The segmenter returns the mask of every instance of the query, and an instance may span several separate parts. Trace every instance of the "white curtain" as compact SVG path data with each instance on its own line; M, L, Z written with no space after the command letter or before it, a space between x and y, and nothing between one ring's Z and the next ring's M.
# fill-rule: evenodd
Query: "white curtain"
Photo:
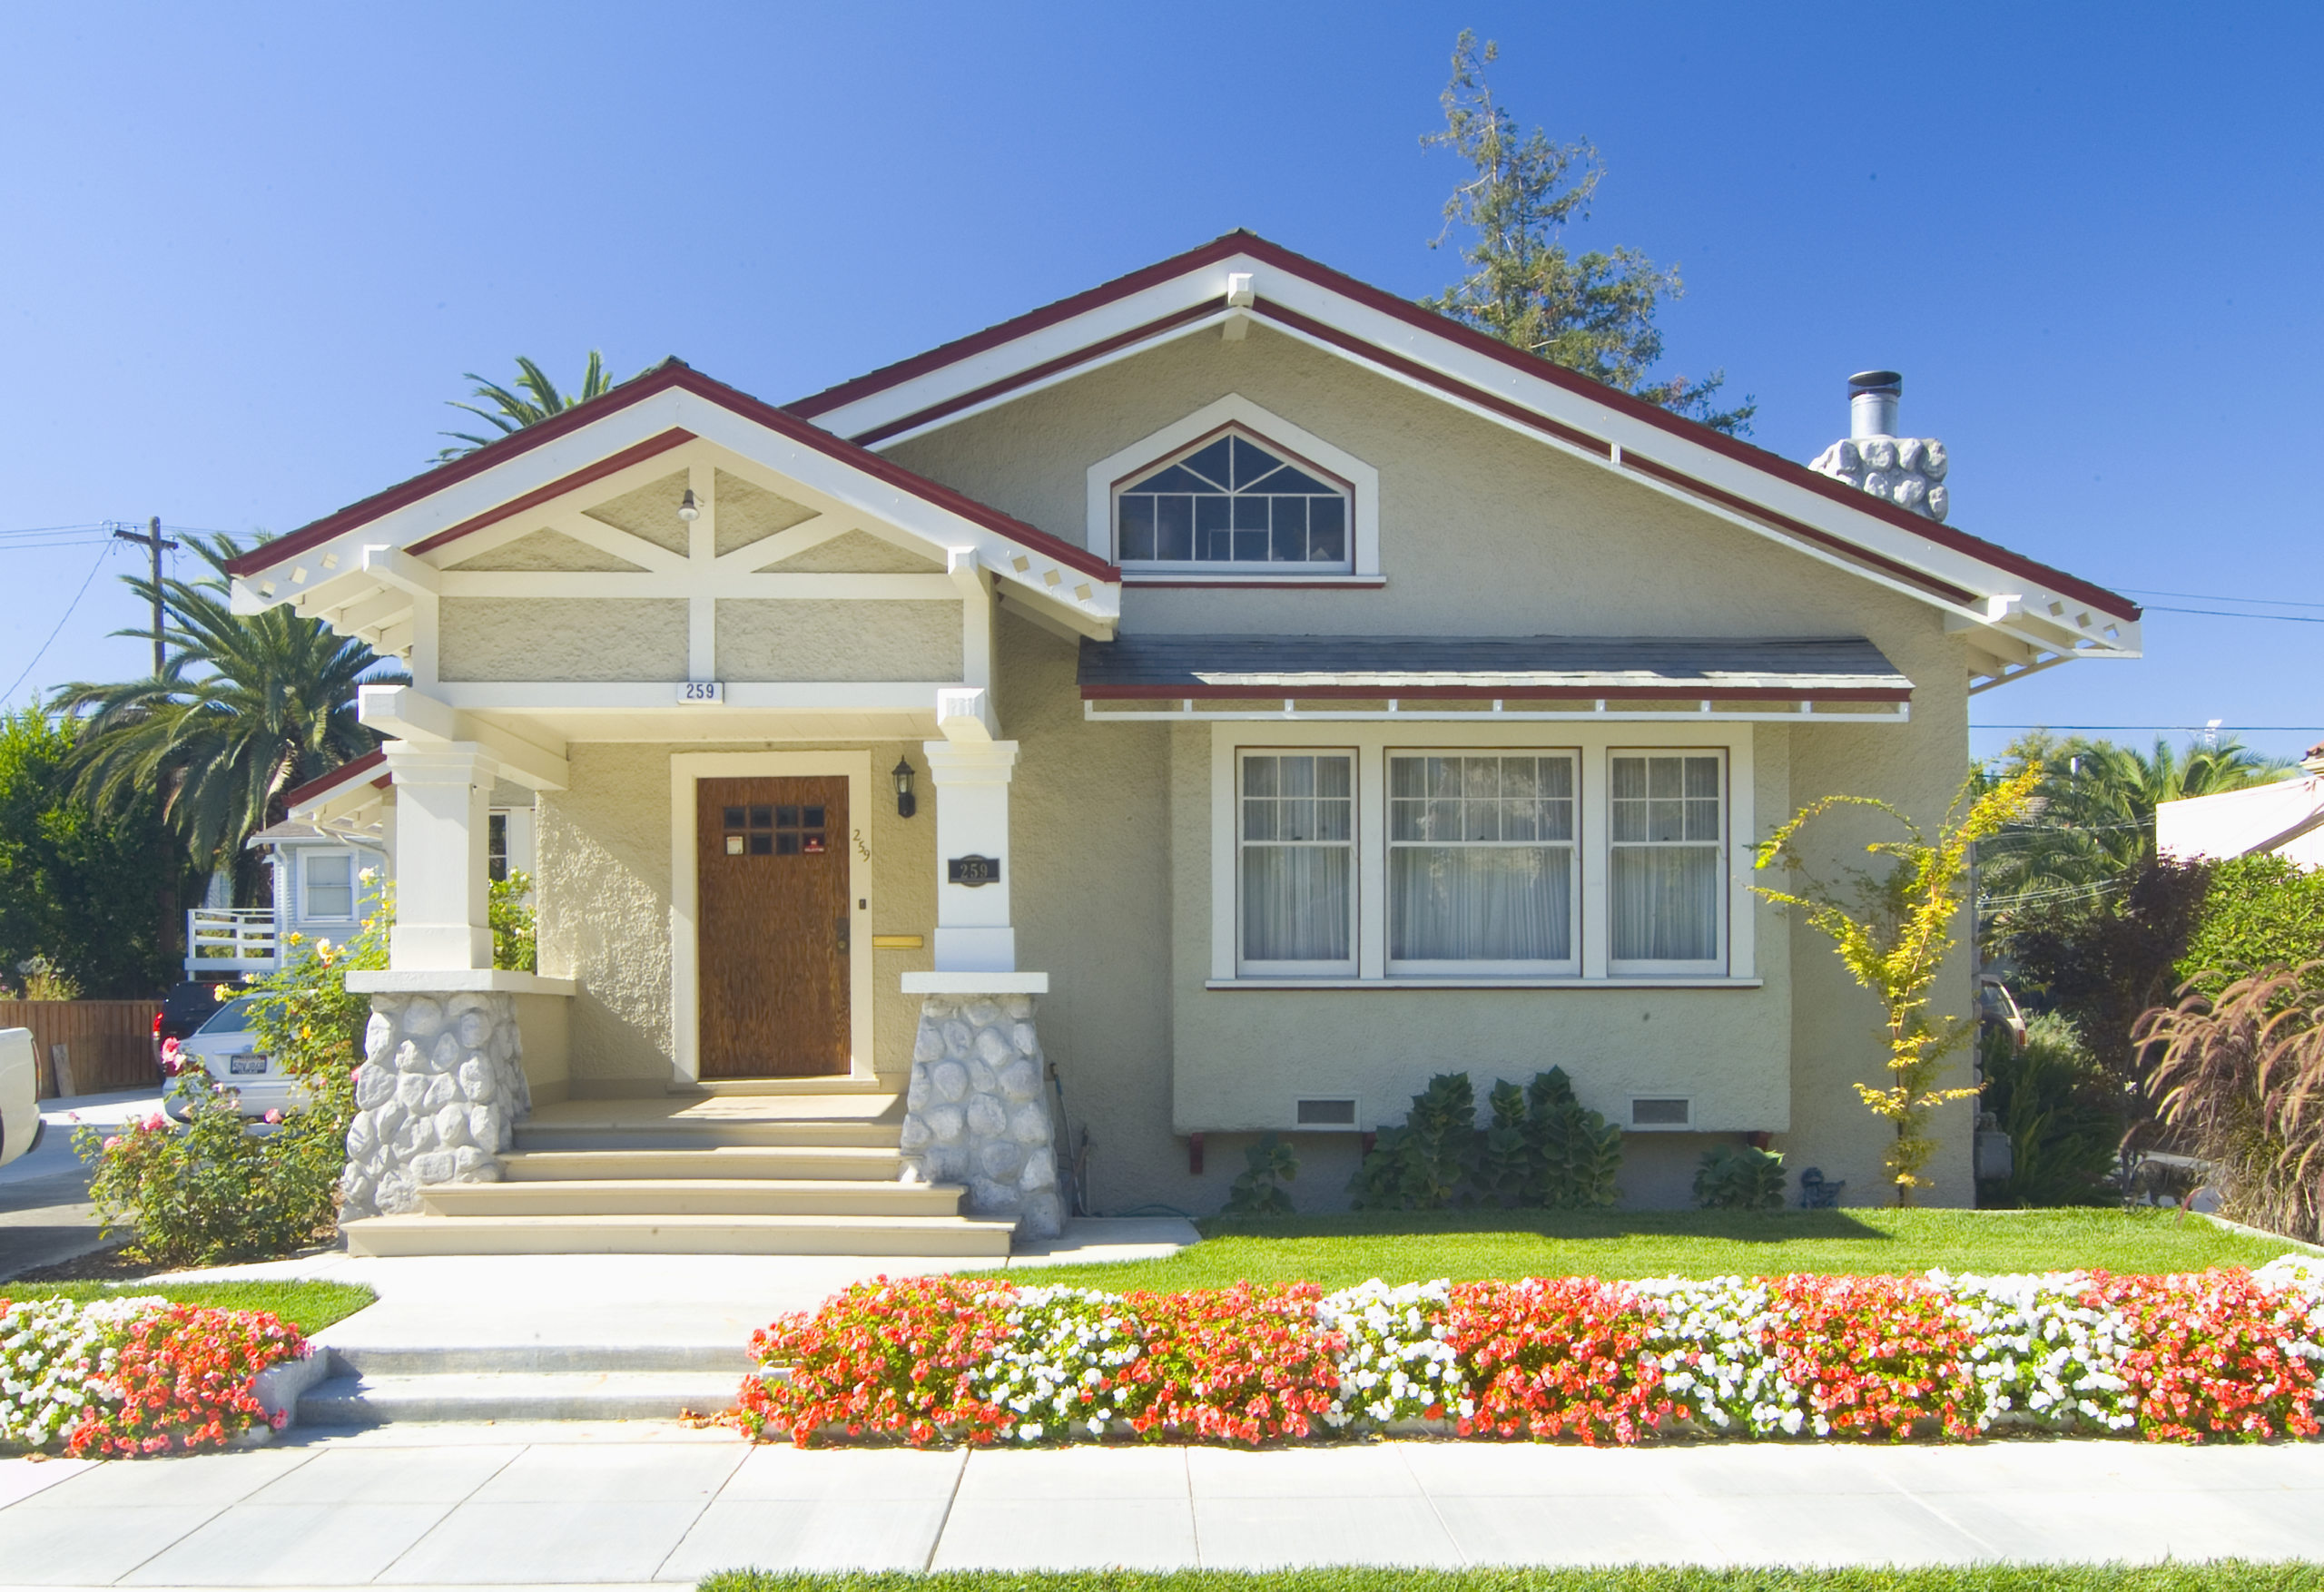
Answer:
M1389 956L1395 960L1429 961L1561 962L1571 958L1571 853L1570 848L1487 846L1398 846L1391 849L1390 891L1391 926Z
M1617 961L1711 961L1718 956L1719 854L1718 847L1615 847L1612 851L1611 956Z
M1344 962L1352 959L1349 902L1351 848L1344 846L1246 845L1242 852L1243 956L1246 960L1265 962Z

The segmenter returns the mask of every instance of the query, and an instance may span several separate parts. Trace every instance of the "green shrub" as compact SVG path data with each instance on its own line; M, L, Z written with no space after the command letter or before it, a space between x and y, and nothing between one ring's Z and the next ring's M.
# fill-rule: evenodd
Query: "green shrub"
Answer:
M1482 1131L1477 1128L1473 1087L1466 1073L1438 1075L1413 1101L1404 1125L1383 1128L1348 1187L1357 1209L1429 1210L1482 1203L1517 1208L1596 1209L1611 1205L1620 1196L1615 1182L1621 1160L1621 1129L1580 1104L1562 1068L1553 1067L1536 1076L1525 1089L1502 1080L1491 1091L1492 1123Z
M1693 1181L1693 1194L1698 1206L1707 1209L1760 1211L1778 1211L1784 1205L1787 1179L1781 1155L1748 1145L1718 1145L1704 1153Z
M509 872L504 880L492 881L488 888L488 921L493 941L493 964L496 968L530 972L537 971L536 913L530 900L534 880L521 870Z
M2043 1013L2030 1019L2022 1049L2004 1028L1994 1028L1981 1045L1982 1105L2012 1140L2012 1171L2007 1178L1984 1180L1980 1188L1980 1203L1989 1207L2015 1208L2109 1204L2118 1197L2112 1182L2120 1143L2130 1121L2120 1092L2082 1043L2076 1027L2062 1014Z
M1547 1209L1586 1210L1612 1206L1620 1196L1616 1183L1622 1157L1621 1129L1597 1112L1581 1106L1562 1067L1554 1066L1536 1076L1526 1090L1527 1135L1538 1162L1531 1203Z
M2263 853L2216 864L2194 932L2176 967L2177 975L2215 998L2231 980L2276 968L2294 968L2324 957L2324 871L2302 871L2280 856Z
M1264 1135L1246 1155L1246 1170L1236 1178L1221 1214L1232 1217L1265 1217L1292 1214L1295 1209L1289 1193L1279 1184L1295 1180L1298 1164L1292 1148L1272 1132Z

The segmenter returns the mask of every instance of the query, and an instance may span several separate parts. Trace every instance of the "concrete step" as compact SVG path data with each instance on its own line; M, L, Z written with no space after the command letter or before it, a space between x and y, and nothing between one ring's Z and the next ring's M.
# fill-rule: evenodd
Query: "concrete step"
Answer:
M796 1147L734 1146L546 1150L522 1149L502 1155L504 1176L510 1184L554 1180L598 1182L675 1179L892 1182L901 1169L901 1151L891 1143L888 1146L839 1145Z
M341 1344L330 1346L333 1378L413 1378L447 1375L520 1374L708 1374L737 1379L753 1368L747 1346L739 1342L646 1343L556 1343L526 1342L440 1346Z
M419 1214L370 1217L344 1224L350 1253L359 1256L549 1253L675 1253L831 1254L924 1257L1004 1257L1009 1253L1012 1223L931 1215L659 1215L655 1214L441 1216Z
M726 1147L810 1148L832 1147L896 1148L901 1120L741 1118L727 1122L578 1123L518 1123L515 1132L515 1148L526 1151L700 1150Z
M425 1210L438 1216L655 1214L733 1215L957 1215L963 1189L958 1185L844 1179L713 1178L690 1176L609 1180L538 1179L489 1184L431 1185L422 1192Z
M350 1375L324 1381L299 1398L295 1419L299 1426L330 1428L370 1427L394 1422L474 1422L508 1420L668 1420L683 1413L712 1414L736 1404L743 1374L704 1371L680 1371L531 1372Z

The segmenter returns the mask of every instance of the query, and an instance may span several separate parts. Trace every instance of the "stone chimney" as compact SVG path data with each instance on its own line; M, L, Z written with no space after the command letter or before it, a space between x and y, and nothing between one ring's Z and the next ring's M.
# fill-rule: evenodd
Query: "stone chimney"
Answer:
M1945 484L1949 460L1941 440L1896 435L1903 377L1895 371L1872 370L1849 378L1851 432L1847 439L1832 444L1808 467L1936 521L1945 520L1949 507L1949 490Z

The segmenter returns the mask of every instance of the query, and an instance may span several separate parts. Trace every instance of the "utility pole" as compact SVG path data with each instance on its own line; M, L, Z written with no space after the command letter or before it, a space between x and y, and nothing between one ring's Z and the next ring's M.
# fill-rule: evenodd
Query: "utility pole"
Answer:
M162 555L164 549L174 550L179 544L162 537L159 516L151 516L144 534L119 528L111 533L116 538L147 546L151 555L152 619L154 677L159 678L165 669L164 621L162 585Z
M164 611L162 590L162 555L164 550L174 550L179 544L162 537L158 516L150 517L144 534L114 527L113 537L143 545L149 550L152 590L153 673L157 681L165 670ZM163 958L176 958L179 949L178 932L179 906L175 881L176 862L164 839L159 857L161 877L156 903L159 915L159 946Z

